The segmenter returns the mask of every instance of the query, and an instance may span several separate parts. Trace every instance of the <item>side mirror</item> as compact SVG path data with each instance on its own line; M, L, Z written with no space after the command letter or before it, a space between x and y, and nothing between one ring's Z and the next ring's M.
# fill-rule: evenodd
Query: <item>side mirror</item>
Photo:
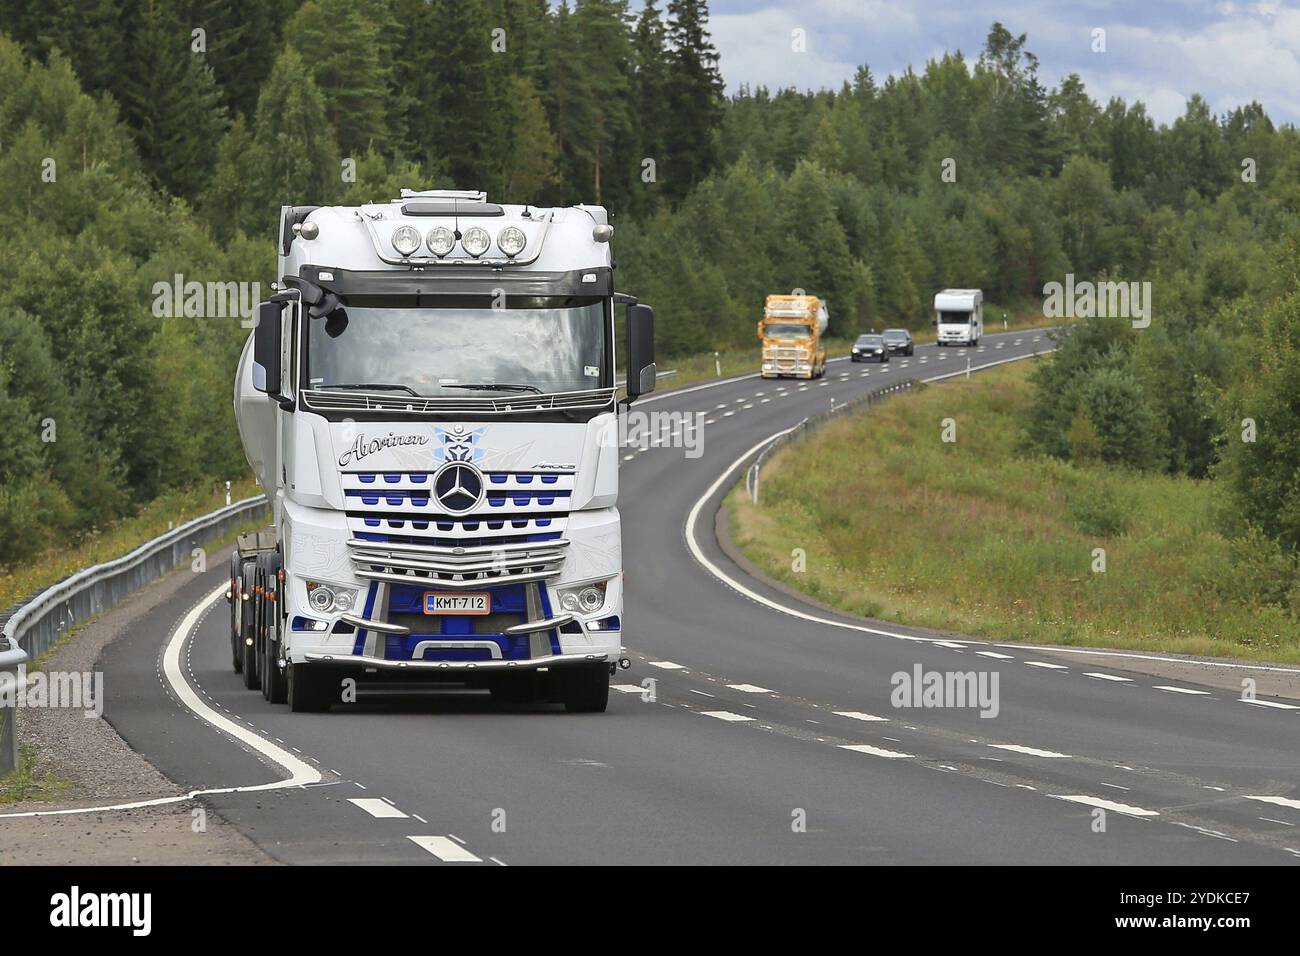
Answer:
M282 304L275 302L259 303L257 323L254 334L253 356L254 360L253 379L255 388L273 397L279 397L281 393L281 366Z
M628 305L626 317L627 359L627 392L629 400L653 392L656 386L657 368L655 360L654 310L646 304Z

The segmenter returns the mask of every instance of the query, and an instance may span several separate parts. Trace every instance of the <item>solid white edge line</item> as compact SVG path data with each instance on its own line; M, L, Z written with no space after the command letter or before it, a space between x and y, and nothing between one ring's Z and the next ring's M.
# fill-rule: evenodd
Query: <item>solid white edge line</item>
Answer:
M306 786L321 782L322 776L316 769L275 744L216 712L201 699L184 676L180 661L181 650L186 640L211 605L223 598L228 585L223 582L191 609L173 631L164 650L163 661L164 675L172 692L178 701L195 716L217 729L234 737L288 772L289 778L267 784L195 790L182 795L93 807L0 814L0 818L69 815L145 808L184 802L200 796L233 793L260 792Z
M764 438L730 464L695 502L686 518L684 533L690 554L710 574L734 591L771 610L812 623L907 641L918 641L923 644L936 644L936 639L911 635L825 618L786 606L768 598L741 583L708 559L695 540L699 514L707 502L737 469L765 446L798 428L798 423ZM1083 656L1125 658L1137 661L1164 661L1172 663L1196 663L1208 667L1232 667L1236 669L1278 672L1282 674L1300 674L1300 667L1275 667L1201 661L1150 654L1142 654L1112 650L1092 650L1035 644L1006 644L971 641L971 645L1020 650L1036 650L1061 654L1079 654ZM1020 362L1033 356L1023 355L1008 359L1003 359L971 368L972 372L1012 362ZM966 374L966 369L952 374L922 378L925 383ZM1055 350L1043 350L1038 355L1046 355Z
M688 549L697 562L714 577L742 595L759 604L777 612L813 623L908 641L933 644L937 639L914 636L853 623L839 621L805 612L779 603L751 589L729 575L706 556L697 541L697 526L702 509L718 490L740 467L765 446L798 428L799 422L759 441L731 463L696 501L689 512L684 529L684 535ZM972 371L1013 361L1019 361L1032 356L1023 356L975 367ZM945 375L923 380L924 382L936 381L950 376Z

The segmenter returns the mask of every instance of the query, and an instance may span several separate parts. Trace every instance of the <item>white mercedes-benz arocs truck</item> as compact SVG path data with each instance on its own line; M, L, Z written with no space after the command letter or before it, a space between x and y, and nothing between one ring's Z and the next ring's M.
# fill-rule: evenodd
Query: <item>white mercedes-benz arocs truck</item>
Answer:
M610 224L602 207L545 208L490 203L480 191L404 191L398 200L352 207L287 206L282 209L276 293L258 308L258 322L241 356L235 386L235 410L244 451L271 504L272 529L242 538L230 564L232 662L249 686L297 711L327 709L373 682L484 687L507 700L550 699L573 711L604 711L612 670L622 662L623 588L619 510L615 306L626 306L622 337L627 362L626 403L655 388L653 310L614 290Z
M983 329L982 316L982 291L975 289L945 289L935 295L934 304L937 345L977 346L982 336Z

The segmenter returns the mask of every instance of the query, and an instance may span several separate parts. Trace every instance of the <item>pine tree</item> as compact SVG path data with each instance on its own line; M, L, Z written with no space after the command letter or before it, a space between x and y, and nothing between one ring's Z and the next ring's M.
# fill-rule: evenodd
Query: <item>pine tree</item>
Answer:
M713 168L716 157L716 133L723 110L723 82L719 69L719 59L707 30L708 13L706 0L669 0L667 38L671 52L667 98L674 125L674 134L660 171L665 190L673 198L681 198Z
M397 11L409 25L396 84L410 93L412 105L406 117L411 157L430 168L443 161L456 188L481 188L492 192L500 186L501 149L505 131L504 73L499 55L492 52L493 17L486 0L407 0Z
M131 129L142 161L155 180L173 194L193 199L205 185L215 161L215 148L225 129L225 110L205 53L193 50L190 35L160 0L149 0L143 11L141 25L131 41L132 70L123 72L120 93L124 117Z
M630 105L633 67L631 43L626 20L627 0L577 0L572 17L572 25L577 39L575 84L570 116L584 133L567 141L568 163L575 182L587 201L616 204L627 195L634 170L634 157L627 151L633 144L634 136Z
M645 166L639 169L629 211L636 215L645 215L652 208L660 194L657 166L666 155L667 146L673 134L668 101L668 60L665 26L656 0L647 0L637 20L634 37L635 86L635 120L640 152L639 162L653 161L653 178L647 178Z
M510 77L508 82L509 100L513 120L510 125L510 145L506 152L503 173L504 201L527 203L538 203L556 183L559 175L557 163L559 152L554 136L550 130L542 103L531 81L523 75Z
M343 154L354 157L374 143L388 145L386 99L389 94L390 66L383 57L384 47L379 29L352 0L307 0L285 27L285 41L301 54L325 100L328 121Z
M274 236L281 204L326 203L341 189L341 180L337 149L327 119L324 99L311 77L301 56L292 48L286 48L275 64L260 97L253 132L250 169L246 192L257 230L263 235Z

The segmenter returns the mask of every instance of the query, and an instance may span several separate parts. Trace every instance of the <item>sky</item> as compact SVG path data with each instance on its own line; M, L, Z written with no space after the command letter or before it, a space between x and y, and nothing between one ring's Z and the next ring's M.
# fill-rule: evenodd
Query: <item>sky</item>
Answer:
M959 49L973 66L992 22L1000 21L1014 34L1028 33L1027 48L1039 57L1041 81L1050 88L1072 71L1081 75L1091 96L1103 104L1112 96L1143 101L1156 121L1169 123L1182 114L1187 97L1199 92L1217 114L1258 99L1275 122L1300 123L1300 6L1296 2L1216 0L960 0L710 0L710 28L730 93L742 85L838 89L860 64L867 63L878 81L911 65L920 72L928 60ZM805 52L792 51L792 30L805 30ZM1105 52L1093 52L1095 30L1104 30Z

